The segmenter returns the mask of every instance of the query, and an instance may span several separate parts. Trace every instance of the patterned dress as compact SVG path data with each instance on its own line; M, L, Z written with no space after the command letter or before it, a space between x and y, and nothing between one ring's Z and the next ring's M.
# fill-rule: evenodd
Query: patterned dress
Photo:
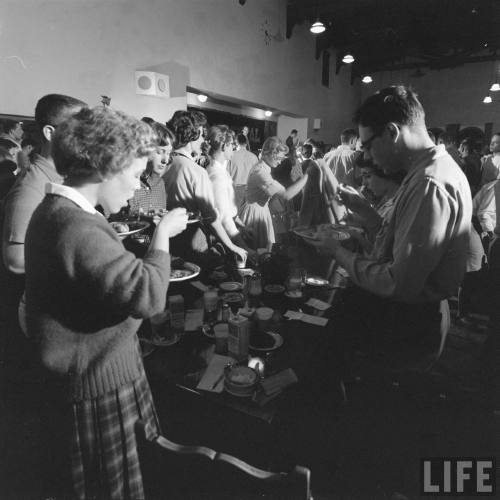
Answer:
M244 224L254 232L255 238L254 249L261 248L266 248L270 249L275 241L275 234L273 226L273 222L269 208L269 200L276 194L284 191L285 187L271 177L271 169L265 162L261 161L253 167L249 175L246 192L246 200L240 211L240 218Z

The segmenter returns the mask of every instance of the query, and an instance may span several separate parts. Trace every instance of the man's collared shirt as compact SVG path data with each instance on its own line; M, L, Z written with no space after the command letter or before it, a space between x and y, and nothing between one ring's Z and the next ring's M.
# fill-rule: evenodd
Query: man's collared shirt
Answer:
M360 153L352 150L350 146L345 145L341 145L329 155L328 166L332 171L339 183L341 183L356 187L355 178L355 163Z
M230 175L235 186L246 185L251 168L258 163L258 159L256 155L247 150L243 146L240 149L234 152L227 168Z
M353 253L343 264L355 284L377 295L408 303L436 302L456 294L465 271L472 212L472 201L467 180L462 171L445 150L444 145L428 149L415 159L395 197L393 209L383 221L375 240L373 251L365 257Z

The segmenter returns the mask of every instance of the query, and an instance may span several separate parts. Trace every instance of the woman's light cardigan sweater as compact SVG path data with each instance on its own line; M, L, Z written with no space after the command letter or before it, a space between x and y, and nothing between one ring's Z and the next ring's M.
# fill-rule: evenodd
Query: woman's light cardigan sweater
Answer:
M142 320L164 310L170 273L170 255L160 250L149 251L143 259L138 259L131 253L126 251L114 230L100 214L89 214L70 199L49 193L36 210L30 222L25 243L27 327L29 335L35 340L43 366L61 377L68 391L69 398L74 401L97 397L137 379L142 371L142 361L138 351L136 333Z

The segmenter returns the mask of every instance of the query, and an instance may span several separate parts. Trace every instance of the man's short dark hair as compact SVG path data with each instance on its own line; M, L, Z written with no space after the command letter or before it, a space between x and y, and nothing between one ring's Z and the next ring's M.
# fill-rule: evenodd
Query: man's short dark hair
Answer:
M345 144L349 143L352 139L354 139L358 137L357 131L351 128L347 128L342 131L340 136L341 140L342 143Z
M313 148L312 144L308 143L307 144L303 144L301 147L302 155L306 158L311 158L313 154Z
M4 134L8 134L17 127L18 123L22 123L18 121L10 119L4 119L2 123L3 127Z
M370 127L374 133L381 133L386 125L391 122L401 125L411 126L418 125L425 126L425 112L415 93L409 88L402 85L398 85L385 88L368 97L361 105L355 113L354 120L357 124L366 127Z
M87 107L86 103L78 99L69 96L58 94L49 94L42 97L37 103L35 110L35 120L40 132L42 132L44 126L49 125L56 127L65 119L70 111L74 109L76 113L81 107ZM42 133L42 140L45 140Z
M439 135L438 140L443 144L447 146L450 145L456 145L456 141L454 137L450 134L447 132L443 132Z
M240 133L238 135L237 133L236 139L238 143L238 144L242 145L246 145L247 143L247 138L244 134Z
M297 129L292 129L290 133L291 134L297 134L298 133Z
M33 138L28 137L28 138L23 139L21 142L21 148L23 148L30 145L34 148L37 146L37 141Z

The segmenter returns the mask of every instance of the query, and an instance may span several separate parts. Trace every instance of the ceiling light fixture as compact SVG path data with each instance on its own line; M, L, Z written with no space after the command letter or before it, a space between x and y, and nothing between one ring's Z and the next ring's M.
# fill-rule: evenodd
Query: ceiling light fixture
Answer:
M272 116L272 112L270 110L266 110L264 113L265 116L268 117Z
M367 75L362 78L362 82L366 84L374 82L373 81L373 80L371 76L369 75Z
M492 100L491 96L487 96L483 99L483 103L484 103L488 104L492 102Z
M319 34L323 33L326 29L324 25L321 21L318 20L311 25L310 29L311 33L315 34Z
M354 62L355 61L354 57L350 54L347 54L343 57L342 62L346 64L350 64Z
M489 90L492 91L497 92L495 91L500 91L500 85L499 83L496 83L492 84L492 85Z
M203 103L207 101L208 97L205 95L201 94L200 93L197 97L199 101L199 102Z

